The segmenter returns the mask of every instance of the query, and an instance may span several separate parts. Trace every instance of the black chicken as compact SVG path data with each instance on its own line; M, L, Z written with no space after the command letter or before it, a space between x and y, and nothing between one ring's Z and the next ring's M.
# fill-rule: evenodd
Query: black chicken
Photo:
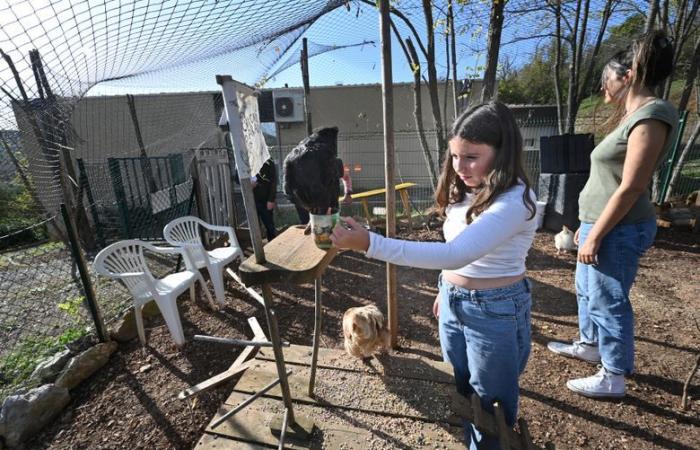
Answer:
M290 200L313 214L326 214L329 206L334 213L339 207L339 180L343 175L343 161L337 157L337 145L338 127L328 127L319 129L299 143L285 159L284 164L284 192Z

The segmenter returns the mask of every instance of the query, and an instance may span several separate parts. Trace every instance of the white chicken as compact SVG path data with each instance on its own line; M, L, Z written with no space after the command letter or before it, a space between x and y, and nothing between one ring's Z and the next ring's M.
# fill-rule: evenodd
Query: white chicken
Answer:
M568 227L564 225L561 232L557 233L554 238L555 242L555 246L557 250L557 255L559 255L561 251L575 251L577 247L574 241L574 233Z

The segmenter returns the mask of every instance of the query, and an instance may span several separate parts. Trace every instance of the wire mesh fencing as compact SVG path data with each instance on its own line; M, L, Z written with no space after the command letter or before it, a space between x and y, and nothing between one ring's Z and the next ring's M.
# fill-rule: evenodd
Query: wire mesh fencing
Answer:
M84 306L85 294L68 246L61 241L46 241L42 243L15 247L0 254L0 339L3 343L0 352L0 396L4 397L17 387L31 385L29 377L39 361L59 350L65 345L90 335L91 321ZM60 216L55 216L35 226L42 228L45 235L49 226L63 227ZM0 237L0 245L6 248L11 245L12 236Z
M96 322L88 304L88 291L81 278L71 243L50 237L53 230L66 230L66 224L61 215L57 215L0 238L0 289L0 341L4 343L0 348L0 401L22 388L32 388L42 383L41 378L33 373L41 361L66 348L75 353L98 340L98 327L114 324L134 304L131 295L120 282L95 275L91 264L96 251L86 253L88 277L92 285L103 322ZM175 270L178 263L177 258L163 255L146 254L149 268L155 277L160 278ZM47 238L38 241L33 239L28 243L16 244L28 240L27 233ZM84 252L79 244L76 250Z

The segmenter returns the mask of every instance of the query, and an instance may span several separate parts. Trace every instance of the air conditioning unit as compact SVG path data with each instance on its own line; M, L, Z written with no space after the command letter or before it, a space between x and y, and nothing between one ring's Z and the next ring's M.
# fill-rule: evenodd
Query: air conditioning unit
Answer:
M276 122L304 122L304 93L303 89L274 89L273 94L274 118Z

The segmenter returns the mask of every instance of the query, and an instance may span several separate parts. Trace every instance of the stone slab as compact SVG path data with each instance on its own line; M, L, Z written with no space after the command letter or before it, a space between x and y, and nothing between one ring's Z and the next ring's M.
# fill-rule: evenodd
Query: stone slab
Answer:
M287 366L294 371L288 378L293 401L327 407L349 409L434 422L451 422L453 396L456 392L452 384L423 380L384 376L351 371L344 371L321 368L317 369L314 397L308 396L308 385L310 374L310 368L306 366ZM277 371L274 362L255 359L234 388L236 392L252 394L260 390L277 378ZM269 397L281 399L281 389L279 385L265 393ZM236 406L228 399L225 404Z
M448 363L419 356L412 354L393 351L387 354L381 354L374 357L366 363L361 360L347 355L344 351L339 349L319 348L317 368L340 369L391 376L453 384L453 373L452 366ZM285 362L289 364L310 366L311 360L311 346L290 345L292 346L283 348ZM273 353L271 348L261 348L255 359L274 361Z
M357 411L346 411L310 405L295 404L295 413L312 419L317 426L309 442L303 443L285 441L285 448L293 449L364 450L369 448L454 449L463 449L462 428L442 424L428 423L411 419L383 416ZM261 397L235 416L224 422L214 430L209 427L195 447L196 450L210 450L275 448L278 444L269 427L269 423L283 412L284 406L280 399ZM235 392L228 400L237 404L246 399L247 395ZM212 421L216 420L230 408L226 406L220 409Z

